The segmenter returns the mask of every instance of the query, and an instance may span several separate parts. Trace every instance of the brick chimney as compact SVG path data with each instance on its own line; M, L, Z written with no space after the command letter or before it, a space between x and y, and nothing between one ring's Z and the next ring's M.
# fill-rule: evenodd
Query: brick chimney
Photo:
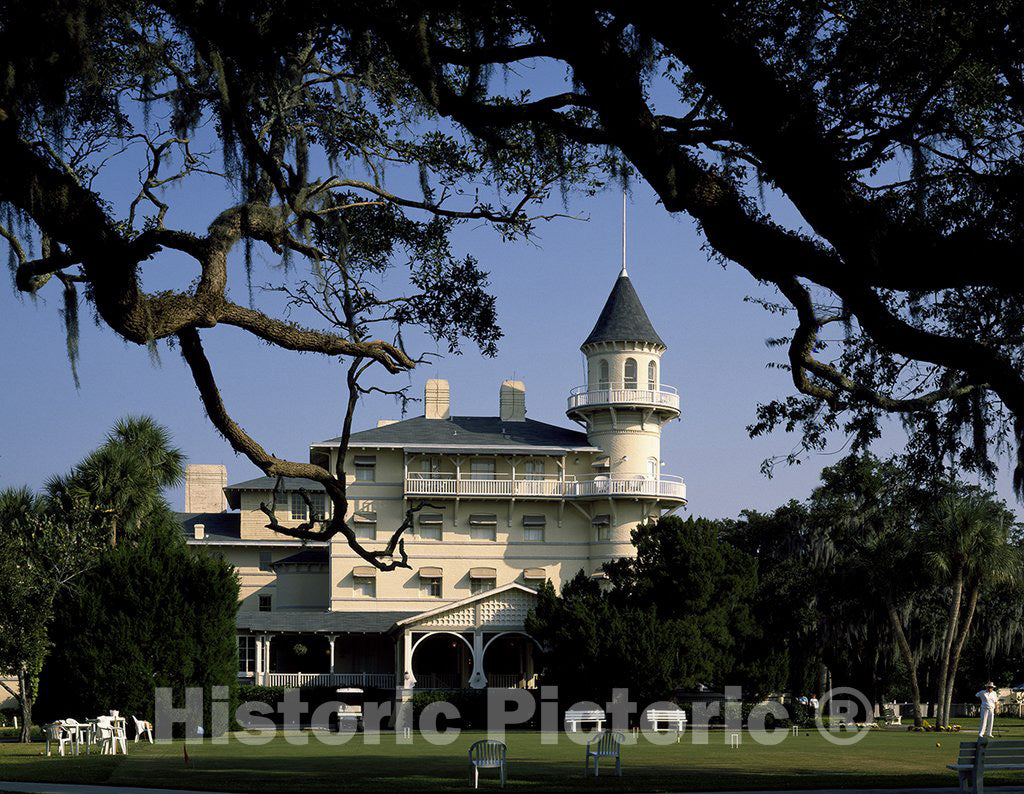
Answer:
M227 473L226 466L219 464L187 464L185 472L185 513L219 513L228 510L224 489L227 484Z

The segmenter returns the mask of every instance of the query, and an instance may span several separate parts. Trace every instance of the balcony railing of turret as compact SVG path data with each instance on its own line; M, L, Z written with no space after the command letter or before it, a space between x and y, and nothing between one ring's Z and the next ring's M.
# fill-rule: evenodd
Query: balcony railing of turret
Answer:
M578 386L571 390L568 400L568 411L593 406L625 404L653 406L679 411L680 401L677 390L673 387L660 384L653 388L639 388L639 384L611 383L594 387L586 385Z
M651 497L686 500L686 486L682 477L671 475L656 475L633 473L596 474L576 482L574 496L584 498L625 496L638 497Z
M563 479L526 475L515 477L497 474L492 478L483 479L471 475L458 478L450 475L410 473L404 482L407 495L446 497L466 496L483 497L585 498L608 496L644 496L685 500L686 486L681 477L670 475L655 475L623 473L594 475L580 480L570 474Z

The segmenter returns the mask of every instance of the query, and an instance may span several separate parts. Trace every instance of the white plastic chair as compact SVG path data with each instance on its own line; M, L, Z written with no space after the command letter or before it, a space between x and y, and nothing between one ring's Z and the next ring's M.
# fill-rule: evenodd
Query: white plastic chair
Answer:
M468 755L470 775L474 788L478 788L479 778L479 769L484 768L499 768L500 786L504 788L507 774L506 759L507 747L503 742L496 740L479 740L470 747Z
M135 729L134 742L138 743L140 736L145 734L148 739L149 743L153 744L153 730L152 725L149 721L141 720L133 715L132 718Z
M79 723L73 718L67 718L60 721L60 722L69 735L75 754L81 753L81 745L86 726Z
M46 755L51 756L51 744L55 742L58 746L58 752L61 757L65 755L65 745L71 745L72 741L70 733L63 725L60 721L45 725L46 745Z
M95 719L95 741L99 745L101 754L116 754L118 745L116 733L112 717L108 716L101 716Z

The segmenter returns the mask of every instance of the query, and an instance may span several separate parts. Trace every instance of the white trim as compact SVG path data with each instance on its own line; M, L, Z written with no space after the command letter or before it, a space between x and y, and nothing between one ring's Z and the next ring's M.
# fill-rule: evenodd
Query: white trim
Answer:
M536 596L538 591L515 582L508 584L449 603L396 622L395 627L401 627L406 626L414 622L429 618L450 610L459 608L510 590L518 590Z

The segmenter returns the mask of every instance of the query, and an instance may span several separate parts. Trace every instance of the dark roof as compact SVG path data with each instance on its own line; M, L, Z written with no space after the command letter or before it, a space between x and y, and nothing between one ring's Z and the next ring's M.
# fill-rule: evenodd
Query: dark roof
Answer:
M272 563L270 567L274 568L285 565L308 564L328 564L329 560L328 550L325 548L306 548L299 552L290 556Z
M239 509L240 505L239 493L243 491L253 491L272 492L277 482L277 478L264 476L238 483L229 485L224 489L228 504L233 509ZM283 478L281 487L284 492L298 491L300 487L310 491L325 491L324 486L318 482L301 478Z
M410 611L402 612L353 612L298 610L282 610L269 612L247 611L236 613L236 628L249 631L347 633L385 633L398 621L419 613Z
M581 347L592 343L610 341L626 342L626 341L651 343L666 347L662 340L655 331L641 302L627 275L623 272L618 278L605 304L593 329Z
M355 433L350 436L350 447L393 446L406 448L423 446L510 448L514 447L561 448L592 448L585 433L528 419L521 422L506 422L497 417L455 417L445 420L418 417ZM333 438L321 444L337 444L341 439Z
M204 524L206 538L230 539L235 540L240 539L240 513L178 513L174 514L181 526L182 533L188 538L194 538L194 528L196 524Z

